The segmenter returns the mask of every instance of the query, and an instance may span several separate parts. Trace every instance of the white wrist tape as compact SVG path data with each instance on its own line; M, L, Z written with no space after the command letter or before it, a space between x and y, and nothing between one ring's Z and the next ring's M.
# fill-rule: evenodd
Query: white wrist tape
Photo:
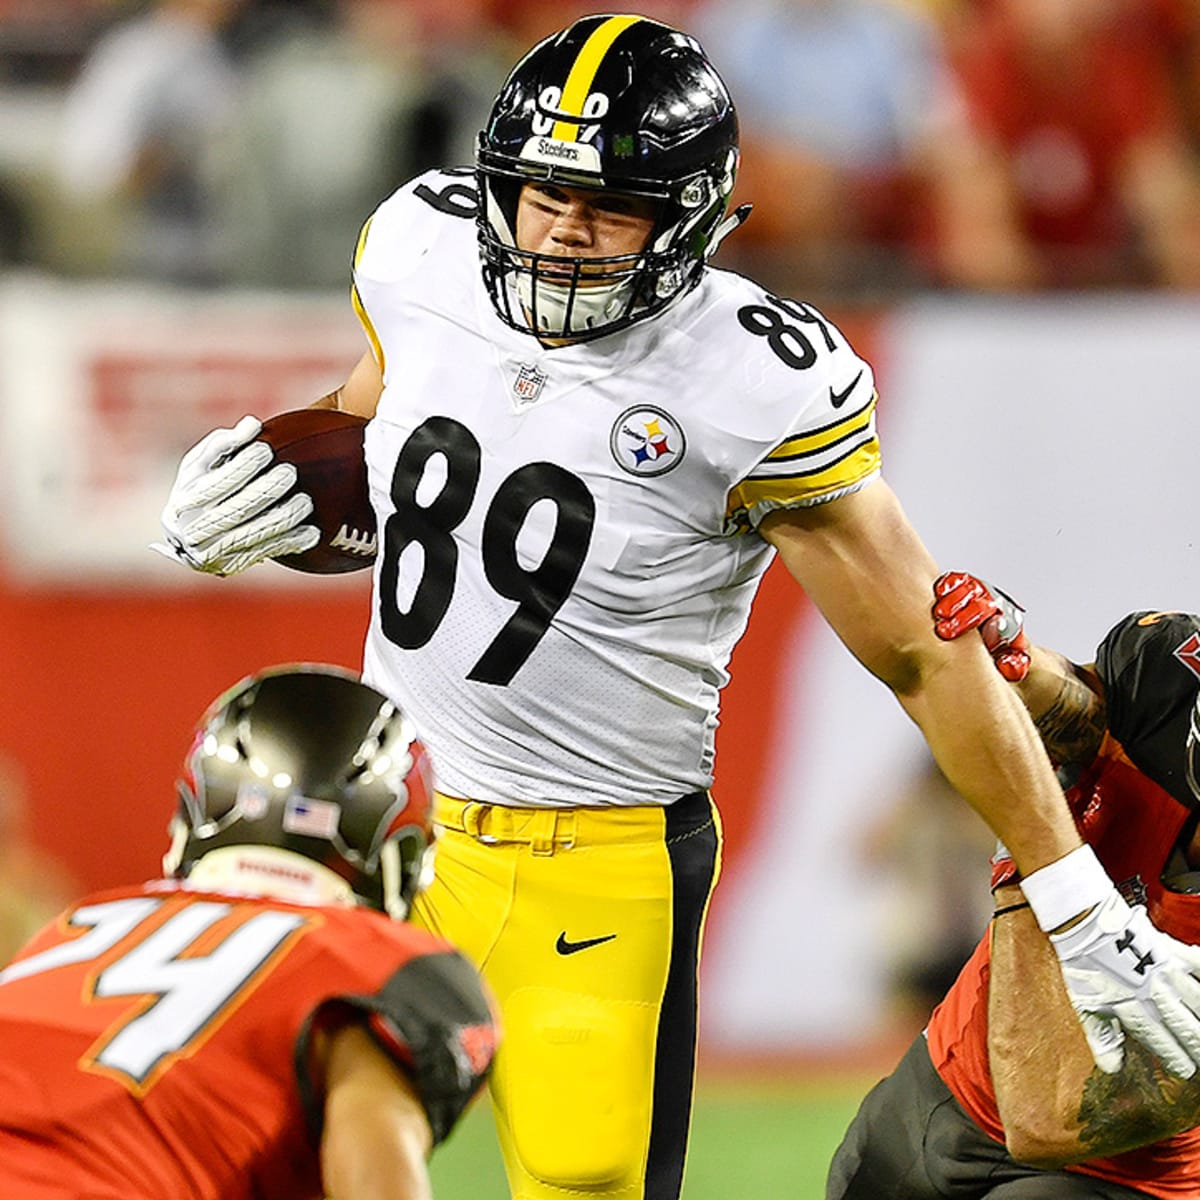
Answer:
M1062 858L1034 872L1023 879L1020 886L1043 932L1049 932L1075 916L1101 902L1113 889L1113 883L1090 846L1081 845Z

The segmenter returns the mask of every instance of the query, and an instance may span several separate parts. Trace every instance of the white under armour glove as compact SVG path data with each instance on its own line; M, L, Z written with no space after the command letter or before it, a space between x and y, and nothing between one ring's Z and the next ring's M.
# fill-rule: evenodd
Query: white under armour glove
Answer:
M233 575L264 559L309 551L321 538L316 526L300 524L313 509L312 498L300 491L277 504L296 482L296 468L290 464L279 464L268 470L274 451L264 442L255 440L262 426L259 419L246 415L231 429L215 429L184 455L161 518L165 541L151 544L151 549L204 573Z
M1022 889L1042 929L1047 932L1059 926L1084 907L1095 904L1089 914L1070 929L1049 938L1058 956L1065 985L1098 1067L1109 1075L1122 1068L1126 1033L1146 1046L1173 1074L1189 1079L1200 1065L1200 978L1200 948L1183 943L1155 928L1143 907L1131 907L1115 888L1089 846L1084 846L1022 880Z

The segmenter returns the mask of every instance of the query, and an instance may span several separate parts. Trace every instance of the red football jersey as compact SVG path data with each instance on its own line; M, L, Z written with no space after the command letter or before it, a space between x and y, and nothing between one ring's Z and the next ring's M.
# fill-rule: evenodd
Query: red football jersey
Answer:
M1105 685L1109 727L1119 739L1107 737L1096 760L1066 794L1078 825L1115 882L1144 900L1156 925L1180 939L1200 943L1200 895L1173 893L1162 886L1162 871L1196 801L1185 783L1183 763L1188 724L1200 677L1200 662L1194 649L1200 644L1200 621L1184 614L1133 614L1112 630L1097 656L1097 667ZM934 1012L926 1034L933 1065L961 1105L985 1132L1001 1142L1004 1138L988 1064L987 1019L990 943L986 933L947 995ZM1165 1200L1193 1199L1200 1194L1200 1128L1137 1150L1069 1168L1129 1186Z
M0 1195L26 1200L151 1200L184 1195L203 1200L299 1200L322 1195L317 1149L321 1116L320 1081L311 1075L309 1044L315 1023L328 1005L348 1005L363 1012L376 1040L408 1070L425 1104L436 1141L444 1137L486 1075L496 1039L489 1006L475 972L447 943L372 910L295 905L242 896L193 892L172 881L91 896L42 931L0 976Z

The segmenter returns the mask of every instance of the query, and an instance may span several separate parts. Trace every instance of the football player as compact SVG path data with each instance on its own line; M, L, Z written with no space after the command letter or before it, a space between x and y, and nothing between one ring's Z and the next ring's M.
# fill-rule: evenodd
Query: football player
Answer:
M496 1034L490 1006L474 968L449 945L402 920L430 871L430 790L427 757L406 716L381 694L340 669L304 664L248 677L218 700L199 724L179 782L179 800L162 880L89 896L41 931L0 975L0 1195L28 1200L74 1197L300 1200L429 1200L426 1155L452 1128L489 1070Z
M1145 1047L1132 1043L1122 1061L1094 1062L1049 946L1020 891L1017 867L1002 848L992 864L996 915L976 951L897 1069L867 1097L832 1162L827 1200L1021 1200L1171 1198L1200 1195L1200 1075L1182 1081ZM1104 637L1091 664L1074 664L1052 651L1024 646L1021 617L1008 598L967 574L939 580L937 628L951 638L995 620L985 636L1004 674L1017 685L1067 786L1067 797L1081 832L1131 900L1146 905L1155 925L1188 942L1200 941L1200 615L1138 612L1126 616ZM1135 939L1122 951L1135 968L1155 952ZM1107 983L1096 976L1079 979L1079 988L1103 998ZM1098 1039L1111 1034L1111 1018L1096 1029Z
M720 825L709 796L720 690L761 576L777 553L856 656L893 689L948 776L1013 849L1049 929L1117 895L1079 838L1028 717L974 642L940 643L929 628L927 595L938 570L880 475L873 370L816 308L710 266L711 255L747 213L728 210L739 156L735 105L703 50L690 36L636 15L587 16L532 48L505 80L479 141L476 168L430 172L400 188L366 222L354 254L353 297L369 347L343 387L320 402L369 417L365 455L380 537L363 674L410 713L439 771L435 821L444 829L436 881L417 903L413 919L454 940L481 968L497 995L506 1027L490 1090L513 1195L544 1200L572 1191L614 1200L675 1200L681 1186L692 1096L700 935L719 864ZM194 568L224 575L316 543L291 466L275 464L251 417L214 433L188 453L163 514L165 552ZM1189 1075L1200 1060L1200 986L1183 968L1198 961L1163 939L1154 969L1166 998L1137 1032L1168 1046L1171 1069ZM1121 912L1096 940L1111 945L1137 914Z

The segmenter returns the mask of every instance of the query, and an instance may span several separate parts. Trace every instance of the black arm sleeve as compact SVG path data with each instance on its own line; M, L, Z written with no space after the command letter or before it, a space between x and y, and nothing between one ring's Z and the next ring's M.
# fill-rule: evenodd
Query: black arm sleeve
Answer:
M375 994L344 994L331 997L309 1016L297 1040L294 1058L302 1103L313 1137L319 1140L324 1118L321 1099L307 1066L313 1030L322 1012L353 1010L365 1016L364 1026L380 1047L410 1076L422 1101L436 1146L446 1138L488 1075L498 1039L492 1010L477 971L456 951L421 954L406 961Z
M410 1073L426 1110L436 1146L447 1136L487 1076L495 1049L496 1032L490 1007L477 972L459 953L450 951L419 956L404 964L373 997L347 997L345 1001L377 1017L366 1025L378 1043Z

